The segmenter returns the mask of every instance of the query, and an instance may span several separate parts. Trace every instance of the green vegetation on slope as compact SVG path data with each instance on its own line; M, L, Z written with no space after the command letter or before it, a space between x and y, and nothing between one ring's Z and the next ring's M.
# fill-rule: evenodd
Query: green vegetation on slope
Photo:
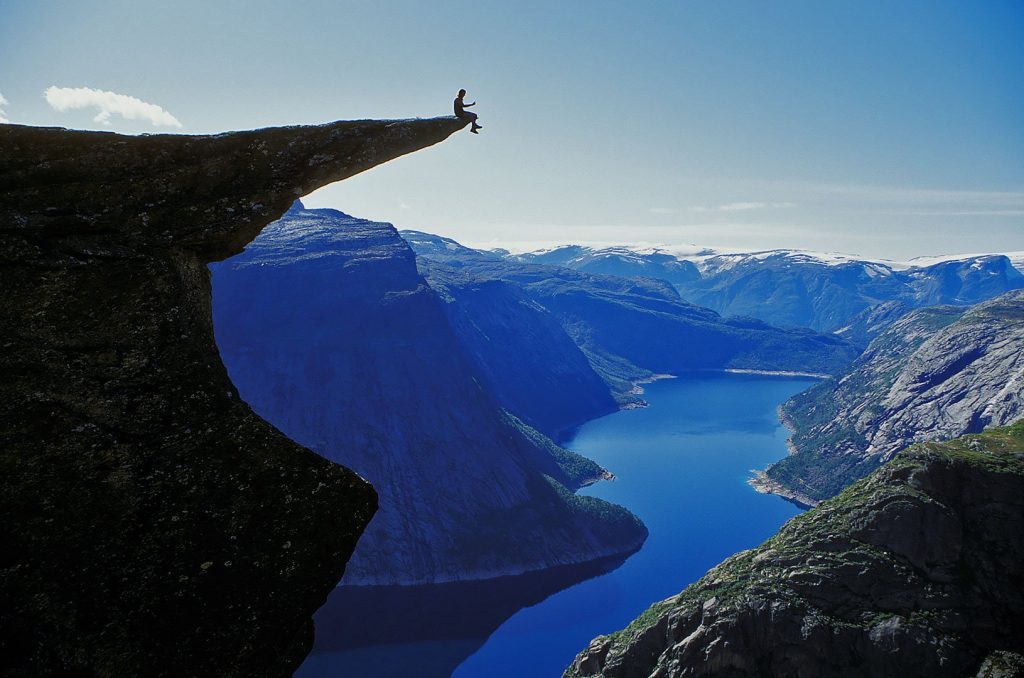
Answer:
M567 676L586 676L685 675L751 675L771 674L844 675L859 671L864 675L959 675L976 672L982 660L994 651L1020 652L1024 646L1024 550L1018 535L1024 532L1024 421L943 443L922 443L906 449L890 462L815 509L794 518L760 547L732 556L675 597L656 603L622 631L594 640L567 671Z

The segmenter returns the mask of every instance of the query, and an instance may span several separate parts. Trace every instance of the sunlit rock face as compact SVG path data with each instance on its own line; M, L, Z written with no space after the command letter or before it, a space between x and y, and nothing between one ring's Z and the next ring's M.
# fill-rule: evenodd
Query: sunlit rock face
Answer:
M391 225L354 218L334 210L305 210L298 206L272 225L240 255L213 267L217 338L232 377L246 402L288 435L367 477L381 495L380 507L349 564L344 581L349 584L422 584L487 578L588 561L637 549L647 533L632 513L604 501L572 495L571 490L603 476L601 467L559 447L504 410L452 329L441 298L418 273L414 253Z
M836 380L823 383L788 400L781 411L793 430L793 454L770 467L765 476L780 492L793 494L808 504L837 494L842 488L870 472L909 444L929 440L946 440L995 425L1006 425L1024 416L1024 291L1018 289L972 307L940 306L914 310L893 323L871 342L861 357Z
M287 675L310 649L313 613L343 573L345 563L376 507L376 496L366 480L287 439L241 401L222 364L213 336L207 263L237 253L301 194L443 140L464 124L445 117L432 120L340 122L316 127L275 128L210 136L132 136L0 124L0 267L2 334L0 403L3 448L0 454L0 633L4 675L87 674L114 675Z

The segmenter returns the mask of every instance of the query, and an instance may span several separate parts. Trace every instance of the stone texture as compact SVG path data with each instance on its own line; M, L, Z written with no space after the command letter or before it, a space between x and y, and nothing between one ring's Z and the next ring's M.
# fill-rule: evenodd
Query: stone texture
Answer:
M923 443L907 449L881 469L815 509L793 519L762 546L730 557L676 597L655 604L624 630L594 640L567 669L565 676L645 677L778 676L818 677L837 676L978 676L1017 675L1024 643L1024 526L1024 422L943 443Z
M276 128L207 136L133 136L0 124L0 263L2 338L0 396L0 516L0 671L6 675L287 675L302 659L311 643L311 615L339 579L357 538L376 508L376 495L364 480L289 440L249 410L229 380L214 344L207 263L236 253L303 193L438 142L464 126L460 120L339 122L315 127Z
M975 433L991 425L1007 425L1024 415L1024 291L1016 290L969 308L942 306L915 310L893 323L871 343L862 356L838 379L824 382L790 399L782 408L784 420L794 431L792 442L794 454L768 468L765 476L795 494L797 499L810 504L833 495L889 459L899 450L916 442L951 439L966 433Z

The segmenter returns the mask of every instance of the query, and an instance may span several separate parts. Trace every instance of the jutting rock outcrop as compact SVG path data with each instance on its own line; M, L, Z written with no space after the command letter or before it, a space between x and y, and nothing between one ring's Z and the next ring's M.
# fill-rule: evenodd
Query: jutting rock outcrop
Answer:
M208 262L234 255L304 193L443 140L465 125L452 117L426 120L345 122L200 136L135 136L0 124L0 265L2 336L0 395L0 663L4 675L289 675L311 646L311 615L339 579L357 539L376 508L376 496L365 480L288 439L249 410L228 378L213 340Z
M1018 675L1024 643L1024 465L1024 422L943 443L922 443L906 449L879 470L813 510L794 518L762 546L730 557L677 596L655 604L622 631L595 639L566 670L566 677L603 676L607 678L737 676L975 676Z

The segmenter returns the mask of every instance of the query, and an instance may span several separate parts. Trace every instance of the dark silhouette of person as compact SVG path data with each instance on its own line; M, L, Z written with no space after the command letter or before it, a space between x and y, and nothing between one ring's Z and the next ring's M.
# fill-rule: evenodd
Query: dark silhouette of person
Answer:
M478 114L464 110L469 107L474 106L477 102L468 103L464 103L464 98L466 94L466 89L460 89L454 103L454 111L457 118L470 120L472 123L471 132L478 135L478 130L483 128L477 124Z

